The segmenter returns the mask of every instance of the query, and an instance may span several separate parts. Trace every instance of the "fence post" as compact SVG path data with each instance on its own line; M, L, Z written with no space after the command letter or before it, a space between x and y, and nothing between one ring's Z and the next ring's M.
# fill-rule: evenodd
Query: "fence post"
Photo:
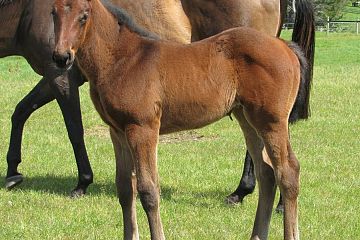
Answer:
M356 24L356 33L358 36L359 32L359 19L357 19Z
M328 16L327 21L327 35L329 35L330 29L330 19Z

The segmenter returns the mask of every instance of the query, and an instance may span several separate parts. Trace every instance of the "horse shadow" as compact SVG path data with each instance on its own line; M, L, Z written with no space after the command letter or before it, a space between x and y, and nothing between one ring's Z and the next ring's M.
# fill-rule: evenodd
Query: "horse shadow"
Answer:
M66 176L45 175L43 176L36 176L24 177L24 182L9 191L14 192L26 192L35 191L43 194L56 195L66 197L70 197L70 191L78 179L74 177ZM195 205L205 207L209 207L208 201L203 201L200 199L217 199L221 204L228 193L227 191L218 189L199 191L188 189L179 189L176 187L163 184L161 186L161 201L170 202L180 202L187 205ZM116 198L117 196L115 183L111 181L101 182L102 183L96 182L89 186L87 194L89 196L98 196L103 195ZM5 176L0 176L0 185L5 186ZM193 196L192 198L184 198L176 199L183 194L182 193Z
M65 176L45 175L37 176L24 176L23 182L9 191L14 192L19 191L23 192L29 191L33 191L41 193L62 196L70 196L70 192L75 185L77 181L77 177ZM87 194L92 195L101 195L116 196L116 190L114 182L109 181L104 183L94 183L90 185ZM0 176L1 180L0 181L1 186L5 186L5 176Z

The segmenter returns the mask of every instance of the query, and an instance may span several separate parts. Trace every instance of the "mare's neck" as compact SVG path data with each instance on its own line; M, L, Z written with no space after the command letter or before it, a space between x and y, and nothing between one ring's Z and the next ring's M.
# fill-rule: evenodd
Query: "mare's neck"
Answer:
M94 0L92 3L92 13L89 24L89 28L84 42L78 51L77 58L79 65L91 84L101 84L101 82L106 80L106 75L116 67L120 61L126 63L131 56L133 56L137 48L136 46L141 42L141 37L137 34L128 30L128 28L124 25L119 25L118 21L98 0Z
M179 42L184 43L189 43L191 38L191 27L188 19L184 11L180 0L112 0L112 2L123 7L129 13L135 18L137 23L150 31L155 33L162 39L170 40Z
M17 40L16 41L17 32L19 28L20 21L24 10L29 0L19 0L15 1L6 4L0 5L0 57L3 57L9 55L15 54L19 54L16 48L16 44Z

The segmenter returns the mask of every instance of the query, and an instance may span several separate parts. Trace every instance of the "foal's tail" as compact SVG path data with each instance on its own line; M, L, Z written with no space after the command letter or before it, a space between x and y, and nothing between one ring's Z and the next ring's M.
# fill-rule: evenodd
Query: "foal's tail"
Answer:
M311 85L313 74L314 53L315 49L315 26L314 9L312 4L310 0L295 0L295 8L296 14L293 32L292 37L292 41L298 44L306 57L307 63L302 63L301 57L293 47L289 46L298 56L302 67L301 76L301 82L298 95L294 106L290 115L289 122L292 123L298 120L303 119L307 119L310 115L310 101L309 103Z

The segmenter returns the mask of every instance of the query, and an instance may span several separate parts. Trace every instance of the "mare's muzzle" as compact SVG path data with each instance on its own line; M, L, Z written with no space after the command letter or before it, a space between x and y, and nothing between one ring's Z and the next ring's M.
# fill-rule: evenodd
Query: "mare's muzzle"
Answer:
M56 63L57 67L64 69L69 69L73 65L75 56L74 55L70 50L69 50L62 52L55 50L52 57L54 62Z

